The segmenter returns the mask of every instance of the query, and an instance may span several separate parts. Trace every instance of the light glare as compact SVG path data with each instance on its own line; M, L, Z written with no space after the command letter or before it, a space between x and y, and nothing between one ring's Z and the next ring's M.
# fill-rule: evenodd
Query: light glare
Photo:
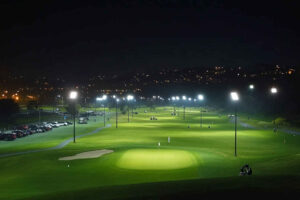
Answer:
M198 95L198 100L200 100L200 101L204 100L204 96L201 94Z
M237 92L231 92L231 99L234 101L238 101L239 100L239 96Z
M71 91L69 97L71 99L77 99L78 93L75 91Z
M278 92L277 88L273 87L271 89L271 93L274 94L276 94Z

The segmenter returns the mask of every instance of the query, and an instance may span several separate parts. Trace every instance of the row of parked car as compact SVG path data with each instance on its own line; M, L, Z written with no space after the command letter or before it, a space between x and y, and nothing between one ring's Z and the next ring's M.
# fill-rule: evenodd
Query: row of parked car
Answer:
M50 131L54 128L57 128L63 126L67 126L72 124L72 122L44 122L40 124L36 124L24 125L16 127L12 130L2 131L0 131L0 140L4 140L9 141L16 140L14 139L19 138L27 136L38 133L43 133L49 131Z

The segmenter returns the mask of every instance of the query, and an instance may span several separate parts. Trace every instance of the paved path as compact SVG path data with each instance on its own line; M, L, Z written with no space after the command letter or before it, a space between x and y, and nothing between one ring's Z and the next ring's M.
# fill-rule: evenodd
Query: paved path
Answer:
M33 153L46 151L60 149L64 147L69 144L69 143L73 141L73 138L69 138L71 139L68 139L59 144L59 145L52 147L41 149L31 150L19 152L10 153L4 154L0 154L0 158L5 157L20 155ZM85 134L79 135L75 137L76 139L79 138L90 135L94 134L105 128L111 127L111 125L110 124L105 127L98 128L95 130L91 132Z

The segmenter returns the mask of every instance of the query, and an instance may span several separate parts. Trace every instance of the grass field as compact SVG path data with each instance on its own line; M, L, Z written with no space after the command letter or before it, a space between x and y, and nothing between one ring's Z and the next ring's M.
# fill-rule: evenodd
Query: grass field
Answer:
M201 129L199 123L200 119L199 110L189 108L184 122L182 111L179 116L170 116L173 108L161 107L152 112L143 113L144 109L138 109L139 114L134 116L130 123L127 123L127 115L120 116L118 130L115 126L113 115L110 120L112 127L104 129L95 134L83 137L61 149L16 156L4 157L0 158L0 199L163 199L188 199L210 196L236 194L237 189L241 193L250 191L276 195L298 193L300 186L299 178L300 172L300 137L281 133L274 134L272 130L260 129L253 129L238 127L238 156L234 157L234 126L225 115L221 116L214 112L206 112L203 117L203 125ZM45 148L57 145L72 136L72 127L63 127L43 135L31 136L11 142L0 141L0 154ZM58 161L60 157L70 156L87 151L109 149L115 152L97 158L66 161ZM96 122L92 119L88 125L78 125L77 134L84 134L103 126L103 122L98 118ZM240 167L247 163L253 168L253 175L248 177L238 177ZM149 120L151 116L156 116L158 120L154 121ZM168 137L172 139L168 144Z

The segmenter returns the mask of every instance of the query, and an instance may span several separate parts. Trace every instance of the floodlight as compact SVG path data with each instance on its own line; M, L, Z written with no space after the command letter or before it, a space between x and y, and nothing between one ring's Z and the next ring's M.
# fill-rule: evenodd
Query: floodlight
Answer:
M182 100L186 100L186 96L182 96Z
M193 99L189 98L187 99L190 101Z
M102 101L104 99L100 97L98 97L97 96L96 101Z
M249 89L253 90L254 89L254 85L252 84L250 84L249 87Z
M102 98L102 100L106 100L107 99L107 95L103 95Z
M176 96L176 100L180 100L180 97L178 96Z
M234 101L238 101L239 100L239 96L237 92L231 92L230 96L231 94L231 99Z
M198 100L200 100L200 101L204 100L204 96L201 94L198 95Z
M176 97L172 96L171 100L172 98L172 101L174 101L176 100Z
M69 95L69 98L72 99L77 99L78 94L77 91L71 91Z
M276 94L278 92L277 88L274 87L273 86L270 90L272 94Z
M128 101L130 101L134 99L135 98L131 95L128 95L127 98Z

